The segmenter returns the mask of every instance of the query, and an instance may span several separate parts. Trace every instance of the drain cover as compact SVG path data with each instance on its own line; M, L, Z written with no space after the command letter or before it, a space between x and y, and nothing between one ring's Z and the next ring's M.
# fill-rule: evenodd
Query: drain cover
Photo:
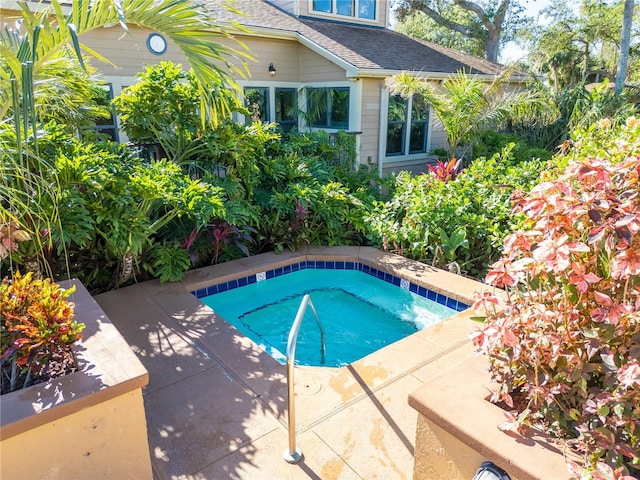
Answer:
M318 382L312 381L310 382L302 382L296 383L295 388L295 393L300 395L309 396L317 394L321 388L321 384Z

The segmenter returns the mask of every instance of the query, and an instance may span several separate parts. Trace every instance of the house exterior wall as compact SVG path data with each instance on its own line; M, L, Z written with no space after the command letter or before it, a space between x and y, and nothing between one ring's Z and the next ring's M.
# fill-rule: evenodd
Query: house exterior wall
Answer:
M443 148L447 149L449 147L446 135L442 125L436 117L432 114L431 141L431 151L435 148Z
M346 71L318 54L304 47L301 47L300 62L300 74L299 81L303 83L313 83L339 81L346 81Z
M308 86L349 87L351 92L350 119L349 131L358 132L358 162L365 164L382 164L382 173L401 168L423 168L427 155L423 155L418 158L384 158L384 144L386 128L386 111L384 107L383 78L362 78L356 81L348 80L344 68L303 45L293 38L268 38L252 35L236 35L237 39L246 45L246 51L234 39L222 38L216 39L220 44L233 49L243 50L254 59L246 61L250 72L246 79L236 78L241 86L267 87L272 88L296 88L300 90L301 107L304 108L303 87ZM119 95L124 87L134 84L136 74L144 70L146 66L168 61L180 64L187 70L189 64L179 48L169 40L166 52L161 55L154 55L147 49L147 38L151 31L131 26L129 33L116 26L111 28L100 28L81 35L81 42L111 61L113 66L92 58L91 63L102 73L111 85L114 97ZM446 145L446 137L441 127L432 121L429 148ZM309 7L307 0L301 0L296 5L291 2L280 2L282 7L298 8L303 15ZM386 13L388 9L386 1L380 1L378 8ZM270 76L268 68L272 62L277 71L275 76ZM120 141L127 142L126 136L120 132ZM232 60L235 65L241 66L241 60Z
M300 60L301 50L307 50L295 41L275 39L269 39L257 37L237 37L248 46L251 57L256 60L247 62L251 73L249 81L259 81L300 82L301 69ZM276 74L274 78L269 75L268 67L271 62L276 69Z
M253 36L237 36L238 40L244 43L254 61L247 61L251 74L247 79L238 79L239 85L259 87L285 87L301 89L306 86L318 86L351 87L351 112L350 131L358 132L358 162L365 164L378 164L382 161L382 173L403 169L422 171L428 156L423 154L417 158L385 158L383 145L386 128L386 117L380 119L384 112L383 78L361 78L355 82L348 80L344 69L317 53L293 40L275 39ZM132 28L130 34L125 34L118 28L93 30L82 36L81 41L113 62L115 67L93 61L94 65L101 70L112 85L114 95L118 95L122 89L135 81L135 75L147 65L168 61L182 64L185 69L190 65L178 48L170 42L165 55L152 55L145 46L149 31ZM439 146L446 147L446 137L442 128L432 115L429 143L429 150ZM220 43L231 48L239 48L234 40L220 39ZM269 76L268 67L272 62L277 71L275 77Z
M381 92L383 80L378 78L361 78L362 86L361 117L361 135L360 162L367 164L378 164L380 160L379 153L380 123L380 106Z

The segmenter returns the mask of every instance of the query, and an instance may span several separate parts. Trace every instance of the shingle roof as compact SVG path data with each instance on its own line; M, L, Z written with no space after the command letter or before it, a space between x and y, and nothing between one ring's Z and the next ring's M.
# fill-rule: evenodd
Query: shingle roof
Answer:
M503 67L488 61L426 42L419 41L391 30L382 28L356 26L341 23L304 19L300 20L311 30L302 34L331 51L357 68L366 69L403 70L442 73L454 73L460 70L470 71L474 73L495 74L502 72Z
M505 67L480 58L464 54L429 42L417 40L388 29L377 27L361 26L347 23L313 19L301 17L297 18L262 0L236 0L229 2L231 6L246 15L240 16L222 8L220 0L208 0L208 4L217 18L223 21L235 21L250 28L271 29L277 31L294 33L310 41L358 69L373 70L419 71L424 74L435 73L441 74L452 73L462 70L467 72L493 75L503 72Z

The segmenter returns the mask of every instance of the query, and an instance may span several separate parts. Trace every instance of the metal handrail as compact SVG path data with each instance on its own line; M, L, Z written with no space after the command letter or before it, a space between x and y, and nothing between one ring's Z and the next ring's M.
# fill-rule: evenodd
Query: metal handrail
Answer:
M289 447L284 451L283 456L288 463L298 463L302 458L302 453L300 449L296 448L295 427L295 407L294 374L295 352L298 333L308 306L310 307L314 315L321 334L321 348L322 362L324 363L326 352L325 331L314 306L312 302L309 294L305 294L302 300L289 334L286 352L287 381L288 391L288 418L289 440Z

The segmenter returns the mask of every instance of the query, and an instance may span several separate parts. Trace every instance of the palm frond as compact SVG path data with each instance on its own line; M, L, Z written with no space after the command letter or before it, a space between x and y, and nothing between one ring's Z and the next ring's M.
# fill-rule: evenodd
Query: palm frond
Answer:
M38 12L31 11L26 3L21 4L22 10L20 30L7 28L0 35L0 49L2 57L0 81L4 84L10 78L17 78L19 83L23 82L19 66L23 63L31 61L34 66L34 77L39 78L41 68L60 48L67 47L74 52L80 63L84 64L83 53L94 55L92 50L80 43L81 34L106 25L119 24L126 30L132 25L160 32L168 37L184 54L201 85L200 90L203 119L214 124L229 115L231 110L225 99L216 93L225 87L240 92L240 88L234 78L246 78L248 74L247 62L252 59L241 43L237 49L220 44L219 39L234 39L210 15L203 6L195 5L190 0L92 0L79 0L72 2L70 15L65 16L58 0L51 0L51 8ZM9 89L0 88L0 113L3 119L11 105Z

